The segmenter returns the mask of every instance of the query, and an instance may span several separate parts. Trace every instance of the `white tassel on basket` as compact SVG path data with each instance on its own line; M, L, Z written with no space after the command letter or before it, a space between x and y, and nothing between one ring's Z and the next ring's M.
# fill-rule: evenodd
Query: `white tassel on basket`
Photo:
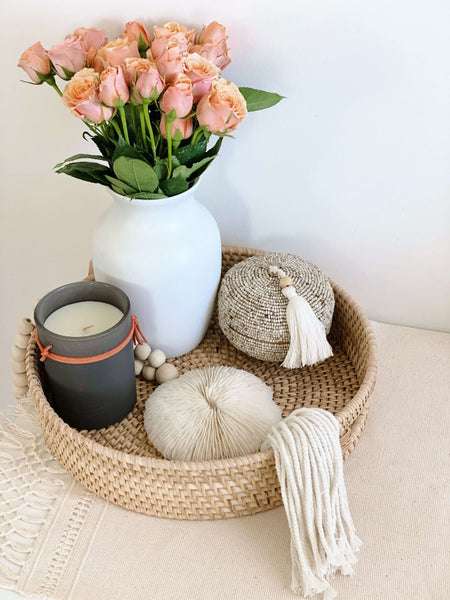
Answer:
M341 447L339 441L339 423L330 412L318 408L302 408L296 410L271 429L261 450L273 448L283 501L291 534L291 590L308 598L323 594L323 600L332 600L338 594L329 583L338 570L345 575L352 575L352 566L357 560L355 552L359 550L361 542L356 535L349 509L343 474L343 463Z
M283 270L276 266L270 266L269 273L280 278L280 285L282 293L288 300L286 315L288 327L290 334L290 345L282 366L289 369L299 368L308 365L313 365L332 356L333 352L331 347L327 340L325 328L323 324L317 317L305 298L297 294L292 281Z

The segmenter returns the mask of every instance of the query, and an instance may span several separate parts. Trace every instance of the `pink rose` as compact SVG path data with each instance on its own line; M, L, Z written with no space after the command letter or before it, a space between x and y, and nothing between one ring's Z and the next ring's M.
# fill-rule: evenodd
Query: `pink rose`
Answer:
M139 38L141 34L146 43L148 48L150 45L151 41L149 32L148 31L143 24L136 21L126 23L126 28L124 34L130 42L135 41L139 44Z
M94 69L84 68L75 74L67 84L64 89L62 98L63 102L71 111L76 116L83 119L86 118L96 123L100 123L111 118L113 114L113 109L102 105L98 100L99 77Z
M197 117L199 124L206 127L210 132L225 132L234 130L243 120L247 114L246 102L236 85L221 78L212 81L211 88L208 94L201 99L197 106Z
M131 59L126 59L125 64L125 79L130 82L133 89L133 98L142 104L142 98L149 99L154 99L154 96L158 97L161 93L164 87L164 82L153 62L148 59Z
M183 34L187 44L188 48L192 47L196 41L197 35L194 29L189 30L175 22L169 22L161 26L154 26L153 28L156 41L157 40L163 37L167 38L171 37L175 34Z
M39 83L41 80L38 74L47 75L50 71L50 62L46 52L39 41L24 51L20 57L18 64L18 66L25 70L25 71L33 82Z
M197 53L217 66L222 70L229 64L230 64L231 60L228 55L228 49L226 45L220 44L208 43L203 44L198 44L192 47L191 51Z
M178 118L171 122L171 128L170 132L171 138L177 137L178 132L182 139L186 139L192 134L193 128L193 119L189 118L185 119ZM166 116L163 114L160 125L160 130L163 137L167 139L166 130Z
M212 43L216 44L225 42L228 38L225 27L217 22L218 21L213 21L206 27L202 30L199 36L198 41L199 44Z
M112 41L100 48L93 61L93 66L96 71L100 73L110 66L114 67L121 66L124 64L126 58L140 58L137 41L129 41L127 37L121 37Z
M231 61L228 55L227 36L225 27L214 20L200 33L198 40L198 44L192 48L191 52L196 52L205 58L206 58L223 70Z
M171 48L178 47L181 53L187 53L188 49L188 45L186 37L183 33L175 33L170 36L163 36L155 39L151 46L151 53L154 60L158 59L164 52Z
M160 102L160 107L163 112L167 114L172 110L175 110L177 118L181 118L187 116L191 110L193 105L192 83L188 76L180 73L173 82L166 90L163 95Z
M106 31L95 28L86 28L80 27L75 31L73 35L80 40L81 46L86 53L87 53L93 48L97 49L106 44L108 41L104 32Z
M161 76L168 82L173 81L183 70L183 55L185 51L182 46L178 45L176 40L169 38L162 38L153 43L151 53L155 59L157 68ZM159 52L159 46L156 58L153 54L153 47L161 41L164 48L163 52Z
M100 83L98 95L100 102L110 107L115 107L118 101L121 100L125 103L129 101L129 89L124 77L124 76L121 66L117 67L109 67L100 74Z
M84 67L86 62L86 52L83 48L79 39L75 36L67 36L65 40L60 44L52 46L48 52L48 56L53 64L58 75L64 79L68 79L64 70L65 69L71 73L76 73Z
M194 103L197 103L210 89L212 80L218 77L221 69L208 60L196 53L194 53L186 56L184 60L184 72L189 77L193 84L193 93Z

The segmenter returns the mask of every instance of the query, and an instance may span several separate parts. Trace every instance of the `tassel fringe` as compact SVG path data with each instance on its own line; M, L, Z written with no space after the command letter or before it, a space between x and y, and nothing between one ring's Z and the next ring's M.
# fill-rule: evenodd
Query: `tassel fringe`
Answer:
M321 594L323 600L332 600L337 594L329 582L338 571L345 575L353 574L352 566L357 560L355 553L360 549L361 542L356 535L349 509L343 474L343 462L339 438L339 423L329 411L316 408L300 408L272 428L262 449L273 448L283 501L291 533L291 590L308 598Z
M279 277L283 295L288 299L286 316L290 337L290 345L286 356L281 366L290 369L316 364L332 356L333 352L327 339L324 325L317 317L305 298L298 295L292 284L292 280L287 276L283 270L272 265L269 269L270 274Z

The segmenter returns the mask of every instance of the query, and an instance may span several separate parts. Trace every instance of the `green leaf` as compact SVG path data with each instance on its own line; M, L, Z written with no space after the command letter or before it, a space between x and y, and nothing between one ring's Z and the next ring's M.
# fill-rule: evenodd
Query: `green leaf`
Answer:
M167 159L161 159L157 158L157 161L153 167L157 176L158 176L159 180L165 179L167 177L168 169L167 163Z
M202 159L201 161L194 163L191 167L187 167L184 165L175 168L173 172L173 177L177 177L179 176L187 180L191 175L204 166L210 163L214 158L214 156L210 156Z
M137 191L136 189L128 185L122 181L113 177L106 175L106 178L112 185L121 189L120 193L127 196L130 196L136 193Z
M123 138L119 138L119 140L116 146L115 150L113 154L112 161L115 162L118 158L123 157L138 159L142 159L143 158L141 154L138 150L127 143Z
M173 196L181 193L185 191L189 188L189 184L186 180L181 177L172 177L171 179L158 182L162 191L168 196Z
M64 79L69 80L73 77L75 73L72 71L62 66L61 67L64 73L65 77L66 78L61 78Z
M92 140L96 145L99 150L104 157L110 159L113 154L115 150L115 145L107 141L104 137L100 135L96 135L92 136L89 132L85 132Z
M164 194L160 193L154 193L143 192L135 194L134 194L130 197L133 199L163 199L168 197Z
M62 162L56 165L55 165L54 169L60 168L62 166L70 161L76 161L80 159L87 158L98 160L102 160L106 161L109 160L105 157L101 155L81 154L76 154L66 159Z
M195 161L204 156L207 146L207 141L203 136L197 143L193 145L189 144L178 149L174 152L174 156L178 159L181 165L191 166Z
M211 148L205 153L205 157L216 157L220 149L223 142L223 137L219 137L219 138L212 148Z
M85 162L76 162L74 163L70 163L63 166L56 170L57 173L63 173L79 179L93 183L99 183L103 185L108 185L106 177L110 172L109 168L103 165L97 163Z
M138 45L138 50L140 54L141 58L146 58L146 51L148 47L148 45L145 39L141 33L139 34Z
M265 109L275 105L285 97L283 97L276 93L272 93L247 87L240 87L239 89L246 101L248 112L251 112Z
M118 179L133 187L140 192L152 192L159 186L159 180L154 170L150 165L143 161L135 158L131 158L124 156L120 156L113 164L113 170Z
M128 194L126 194L122 188L114 185L111 186L111 187L113 191L122 196L129 197Z

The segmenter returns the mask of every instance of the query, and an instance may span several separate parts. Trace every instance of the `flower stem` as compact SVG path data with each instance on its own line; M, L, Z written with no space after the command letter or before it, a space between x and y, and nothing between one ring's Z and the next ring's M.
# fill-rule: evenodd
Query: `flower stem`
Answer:
M123 107L123 106L118 108L121 120L124 136L127 143L130 144L127 125L126 120L125 111Z
M55 81L54 77L50 77L45 80L56 92L57 92L60 97L62 97L62 93Z
M123 137L122 133L117 123L112 119L108 122L111 123L117 134L119 138Z
M153 131L150 120L149 112L147 104L143 104L142 109L145 120L150 137L150 141L153 155L156 162L156 149L154 136Z
M170 179L170 178L172 171L172 145L171 130L172 120L168 119L166 114L166 134L168 150L168 169L167 178L165 179Z
M145 118L143 112L139 109L139 114L141 131L143 143L145 150L148 150L148 148L146 132Z

